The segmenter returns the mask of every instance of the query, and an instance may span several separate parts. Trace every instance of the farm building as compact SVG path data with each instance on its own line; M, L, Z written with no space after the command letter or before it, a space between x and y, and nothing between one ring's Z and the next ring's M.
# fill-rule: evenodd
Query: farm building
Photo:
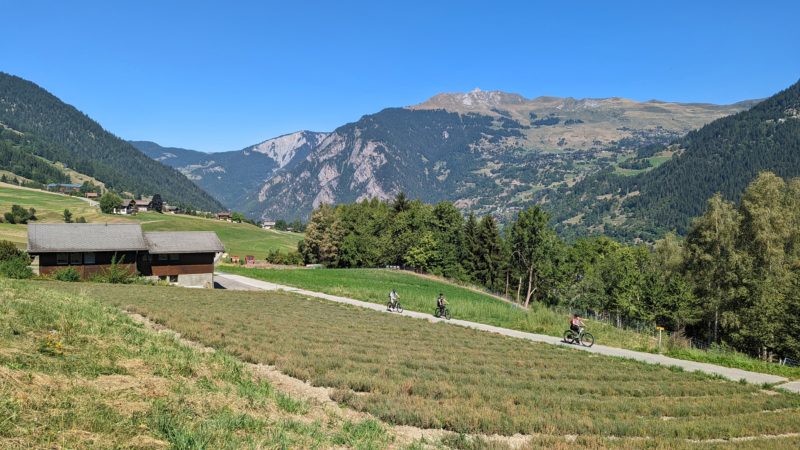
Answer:
M73 268L85 279L100 274L109 269L114 259L131 273L189 287L213 287L213 276L216 259L225 249L214 232L143 232L139 224L28 224L28 252L34 260L33 265L35 273L45 275L67 267Z
M150 211L153 207L152 203L152 199L141 199L137 200L134 200L135 206L136 211L141 212L146 212Z
M81 189L81 184L59 183L51 183L46 185L47 190L52 192L69 193L73 192L77 192Z
M136 205L134 200L127 199L123 199L119 207L118 208L114 208L113 212L114 214L127 215L133 214L137 211L136 209Z

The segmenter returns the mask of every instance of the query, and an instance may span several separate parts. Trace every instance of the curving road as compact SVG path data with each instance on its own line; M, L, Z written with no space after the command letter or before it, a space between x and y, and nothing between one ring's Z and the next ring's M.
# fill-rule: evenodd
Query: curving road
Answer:
M444 321L451 324L531 341L564 346L597 354L631 359L647 363L681 367L687 371L697 371L718 375L733 381L744 381L757 385L770 384L782 389L800 393L800 381L791 382L785 377L748 371L705 363L677 359L662 355L598 345L589 348L567 344L558 337L525 332L474 322L456 319L448 320L435 318L430 314L412 311L404 311L401 315L434 322ZM373 310L388 313L384 305L297 288L254 279L243 276L217 272L215 276L215 282L224 289L239 290L254 290L275 291L280 290Z

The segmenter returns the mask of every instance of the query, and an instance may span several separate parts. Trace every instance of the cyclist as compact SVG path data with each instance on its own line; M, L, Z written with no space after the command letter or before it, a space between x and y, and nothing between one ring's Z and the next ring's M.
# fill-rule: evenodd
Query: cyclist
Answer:
M572 317L570 321L570 330L575 332L580 336L583 332L585 325L580 316L576 312Z
M437 300L437 310L441 313L443 313L446 307L447 303L447 302L443 294L444 293L439 293Z
M387 309L390 310L394 308L396 308L399 297L395 289L391 289L393 290L389 293L389 305Z

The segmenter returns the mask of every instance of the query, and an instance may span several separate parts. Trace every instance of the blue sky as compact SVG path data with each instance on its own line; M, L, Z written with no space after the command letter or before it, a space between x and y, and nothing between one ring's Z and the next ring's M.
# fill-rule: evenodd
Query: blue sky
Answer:
M72 1L0 0L0 70L32 80L101 123L104 127L123 138L153 140L164 145L214 151L238 149L271 137L301 129L326 131L385 107L416 104L439 92L467 91L476 87L520 93L526 96L620 97L724 103L768 96L800 79L800 1L648 2L552 1L541 2L465 1L268 2L254 1Z

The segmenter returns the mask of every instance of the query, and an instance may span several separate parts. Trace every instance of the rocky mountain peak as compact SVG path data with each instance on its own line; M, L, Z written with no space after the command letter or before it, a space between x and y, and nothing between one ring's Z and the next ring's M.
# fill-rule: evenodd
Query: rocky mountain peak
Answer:
M275 161L280 169L290 163L300 147L306 146L313 147L320 143L328 134L308 131L299 131L266 140L247 149L244 151L251 151L263 154L269 157Z

